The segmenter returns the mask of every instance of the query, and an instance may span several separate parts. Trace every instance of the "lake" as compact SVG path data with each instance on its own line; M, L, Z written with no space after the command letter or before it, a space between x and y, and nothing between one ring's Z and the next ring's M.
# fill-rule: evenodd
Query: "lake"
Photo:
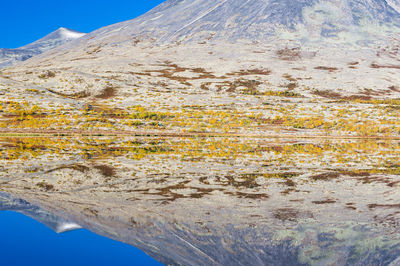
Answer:
M0 137L0 199L2 238L1 251L6 265L63 265L151 265L163 264L180 265L400 265L400 237L399 232L400 210L400 141L367 139L343 139L214 137L183 138L179 137L21 137Z

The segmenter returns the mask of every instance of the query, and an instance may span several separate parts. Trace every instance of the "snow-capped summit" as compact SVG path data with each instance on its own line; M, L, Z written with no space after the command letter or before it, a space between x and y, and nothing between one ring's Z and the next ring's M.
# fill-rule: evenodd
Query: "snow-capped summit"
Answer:
M22 47L21 47L17 49L32 50L43 52L56 47L67 42L77 39L85 35L84 33L79 32L65 28L62 27L44 37L32 43Z
M51 213L44 209L36 205L34 205L24 200L5 193L0 191L0 211L12 211L21 213L45 225L57 233L61 233L74 230L82 228L78 224Z
M62 27L44 37L32 43L19 48L13 49L0 49L0 68L12 65L21 61L24 61L34 56L76 39L78 39L86 34L79 32Z

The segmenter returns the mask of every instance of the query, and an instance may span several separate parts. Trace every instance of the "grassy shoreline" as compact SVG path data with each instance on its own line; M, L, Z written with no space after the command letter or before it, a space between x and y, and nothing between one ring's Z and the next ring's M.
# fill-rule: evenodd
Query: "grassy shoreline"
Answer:
M207 133L201 132L197 133L181 132L167 132L145 131L75 131L71 130L63 131L57 131L45 130L41 131L19 130L11 130L9 131L0 131L0 137L75 137L89 136L96 137L114 137L118 136L147 137L170 137L174 138L186 137L190 138L195 137L221 137L244 138L251 138L270 139L274 138L279 139L358 139L362 140L364 139L369 140L373 139L380 140L400 140L400 136L364 136L342 135L311 135L303 134L299 135L285 134L251 134L229 133Z

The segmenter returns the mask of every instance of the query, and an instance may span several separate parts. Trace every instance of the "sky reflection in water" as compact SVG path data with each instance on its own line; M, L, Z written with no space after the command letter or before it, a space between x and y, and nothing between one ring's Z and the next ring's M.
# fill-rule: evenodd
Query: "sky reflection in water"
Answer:
M83 229L60 234L56 233L50 229L36 221L19 213L7 211L0 211L0 227L1 245L0 243L1 256L0 265L7 266L24 266L29 265L52 266L56 265L63 266L113 265L117 266L138 265L162 265L138 249L123 243L112 240L95 234Z

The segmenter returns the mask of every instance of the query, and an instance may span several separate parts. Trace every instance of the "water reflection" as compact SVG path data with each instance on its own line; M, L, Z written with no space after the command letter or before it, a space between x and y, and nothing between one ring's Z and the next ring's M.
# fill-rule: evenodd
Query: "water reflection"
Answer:
M33 205L26 201L22 199L14 197L5 193L0 192L0 211L11 211L18 212L30 217L43 224L57 233L61 233L82 228L77 224L69 220L59 216L57 216L43 209L36 205Z
M400 263L400 238L399 234L400 198L398 191L400 172L400 141L333 140L329 141L232 138L82 138L2 138L0 142L1 159L0 176L1 190L11 196L35 203L52 215L66 217L75 223L96 233L136 246L165 264L201 265L206 264L245 265L269 264L278 265L368 265Z

